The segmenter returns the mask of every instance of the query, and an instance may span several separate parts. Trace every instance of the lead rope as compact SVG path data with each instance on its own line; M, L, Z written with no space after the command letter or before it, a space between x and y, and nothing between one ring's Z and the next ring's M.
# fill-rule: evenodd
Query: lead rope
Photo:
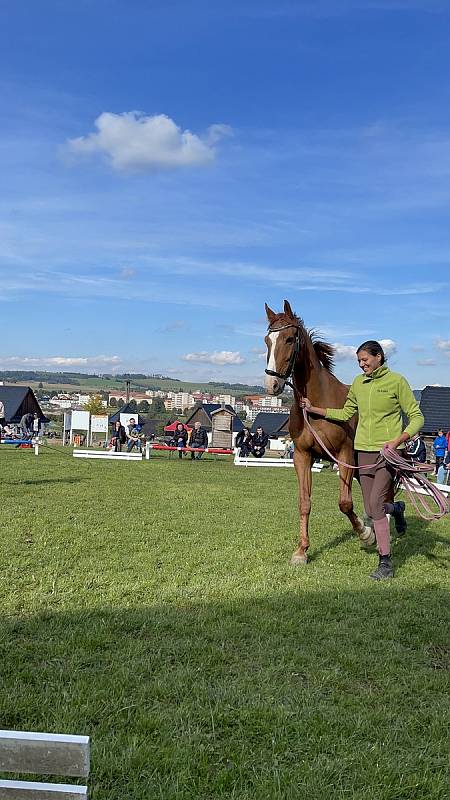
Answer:
M423 474L429 471L429 465L409 462L395 449L385 446L375 464L359 467L342 462L335 457L326 446L309 421L307 409L303 407L303 417L306 426L319 445L332 461L339 465L355 470L372 469L383 460L395 471L395 486L402 486L411 504L419 516L423 519L429 521L440 519L450 512L449 501L439 489ZM286 381L293 389L295 394L300 397L299 393L293 383ZM433 511L428 499L437 506L437 511Z
M428 472L429 468L427 464L412 463L407 460L395 449L385 446L381 454L387 463L394 469L397 483L401 484L409 500L421 518L430 521L442 518L446 514L450 512L449 501L439 489L423 473ZM436 504L437 511L433 511L428 501L429 499Z

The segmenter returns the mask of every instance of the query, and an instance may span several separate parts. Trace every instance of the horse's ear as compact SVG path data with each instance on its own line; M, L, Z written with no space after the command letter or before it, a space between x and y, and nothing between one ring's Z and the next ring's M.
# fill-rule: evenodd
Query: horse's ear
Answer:
M277 315L265 302L265 309L269 324L272 324L275 320L277 316Z
M284 299L284 313L287 317L292 318L296 317L288 301Z

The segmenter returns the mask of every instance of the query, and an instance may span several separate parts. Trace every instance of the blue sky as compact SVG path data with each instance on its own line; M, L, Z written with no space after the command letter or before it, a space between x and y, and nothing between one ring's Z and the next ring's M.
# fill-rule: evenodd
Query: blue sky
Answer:
M45 368L111 372L128 370L162 373L192 380L263 381L264 302L279 310L285 297L309 325L337 346L336 373L347 382L357 372L352 349L367 337L388 341L391 367L405 373L414 387L450 383L450 2L427 0L202 1L78 0L77 4L54 0L14 0L0 30L0 93L3 111L0 132L0 368Z

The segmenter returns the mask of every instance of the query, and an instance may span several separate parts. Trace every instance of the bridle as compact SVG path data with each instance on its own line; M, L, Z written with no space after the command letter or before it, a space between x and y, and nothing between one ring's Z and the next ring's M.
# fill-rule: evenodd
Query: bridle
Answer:
M283 380L288 385L294 388L288 380L292 373L296 359L300 351L300 326L295 323L292 323L273 329L269 327L268 334L278 332L290 328L296 328L296 332L294 345L287 369L284 373L279 373L273 370L265 369L265 373L270 376Z

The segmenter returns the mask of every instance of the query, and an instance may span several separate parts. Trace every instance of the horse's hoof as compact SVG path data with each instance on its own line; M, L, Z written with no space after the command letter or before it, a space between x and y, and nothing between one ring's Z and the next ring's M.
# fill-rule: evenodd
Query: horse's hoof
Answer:
M374 545L376 540L375 535L373 528L369 526L365 526L364 531L359 537L363 548L369 548Z
M306 554L301 555L295 554L294 554L291 559L291 565L295 566L302 565L306 565L308 562L308 558Z

